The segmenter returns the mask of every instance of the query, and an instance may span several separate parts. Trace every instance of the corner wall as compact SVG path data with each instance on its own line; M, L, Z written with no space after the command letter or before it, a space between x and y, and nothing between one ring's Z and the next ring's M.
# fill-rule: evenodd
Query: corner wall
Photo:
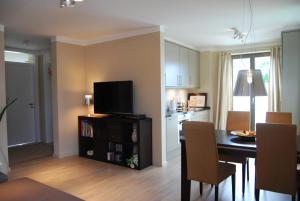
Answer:
M77 119L79 115L85 114L84 105L83 103L85 90L85 80L84 46L73 45L59 42L53 42L51 45L53 66L52 69L52 89L53 125L54 151L54 155L58 157L63 157L78 154L78 124Z
M162 86L164 73L162 69L161 56L164 54L161 51L161 45L163 46L162 38L160 32L147 34L113 41L87 46L85 54L86 61L87 89L91 94L93 91L93 83L101 81L133 80L134 86L134 113L141 114L145 114L152 118L152 133L153 155L153 165L162 165L165 160L162 153L165 151L162 145L165 143L164 138L164 129L162 125L162 117L163 113L162 104L164 104L164 99L162 96L163 90Z
M200 55L200 91L203 92L207 92L208 94L208 104L211 108L210 115L210 120L211 122L215 122L216 118L216 113L217 97L218 77L218 52L201 52Z
M6 174L7 174L9 169L8 164L8 155L7 134L7 126L6 113L0 123L0 171ZM1 24L0 27L0 108L4 107L6 103L6 99L5 74L4 50L4 28Z

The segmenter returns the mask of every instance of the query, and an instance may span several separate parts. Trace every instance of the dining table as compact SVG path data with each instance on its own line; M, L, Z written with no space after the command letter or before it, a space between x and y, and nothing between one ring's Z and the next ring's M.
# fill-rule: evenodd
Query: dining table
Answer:
M256 148L255 137L249 138L232 135L230 131L220 130L216 130L215 132L218 151L219 154L226 154L234 156L244 156L250 158L256 158ZM187 168L186 153L186 149L185 140L183 132L180 133L181 151L181 201L190 201L190 193L191 181L187 179ZM297 159L300 163L300 136L297 134Z

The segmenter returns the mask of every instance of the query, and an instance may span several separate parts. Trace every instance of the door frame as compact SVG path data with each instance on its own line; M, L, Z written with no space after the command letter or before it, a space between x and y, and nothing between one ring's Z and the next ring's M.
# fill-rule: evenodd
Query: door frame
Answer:
M10 48L5 48L5 51L12 51L24 53L29 54L35 55L34 56L33 70L34 78L33 83L34 99L35 103L34 114L34 120L35 126L34 124L35 130L35 140L36 142L40 142L41 140L40 121L40 114L39 95L39 83L38 85L39 79L39 72L37 59L37 55L29 51L22 50L18 49ZM5 61L5 64L7 63L19 63L17 62ZM11 146L7 146L10 147L15 146L13 145ZM5 65L5 69L7 66Z

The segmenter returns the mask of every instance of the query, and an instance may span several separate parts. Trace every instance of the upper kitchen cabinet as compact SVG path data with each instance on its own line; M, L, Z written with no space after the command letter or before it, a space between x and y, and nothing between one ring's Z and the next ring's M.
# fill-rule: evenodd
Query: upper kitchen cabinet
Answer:
M165 85L168 87L177 87L179 84L179 77L178 79L179 71L179 46L175 45L176 44L166 42L165 45Z
M199 88L200 86L200 67L199 52L193 50L189 50L189 87L192 88Z
M200 78L199 69L199 52L186 48L170 42L165 42L165 56L166 54L165 63L165 86L172 88L195 88L199 87L199 76Z
M189 52L187 48L179 47L179 70L178 77L179 85L177 86L184 88L189 88Z

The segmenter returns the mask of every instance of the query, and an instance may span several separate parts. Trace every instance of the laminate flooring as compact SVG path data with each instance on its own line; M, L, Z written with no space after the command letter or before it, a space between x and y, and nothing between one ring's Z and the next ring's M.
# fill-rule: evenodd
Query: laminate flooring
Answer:
M14 166L19 164L25 162L41 158L51 156L53 153L53 144L41 143L31 143L33 144L28 144L19 146L11 147L8 150L9 160L10 166Z
M158 167L152 166L141 171L131 169L101 162L78 157L74 156L61 159L57 159L51 157L35 160L17 165L13 167L9 176L9 180L11 180L23 177L28 177L48 185L59 189L74 195L85 200L92 201L180 201L180 156L168 162L167 167ZM246 185L245 196L243 197L241 191L241 165L237 165L236 201L254 200L254 168L253 161L250 161L251 170L250 175L250 180ZM208 185L204 185L204 190L202 198L199 194L199 186L197 182L192 182L191 197L192 201L214 201L214 190ZM219 186L219 200L227 201L231 201L231 179L229 178ZM260 200L281 201L291 200L290 196L269 192L261 191L261 195Z

